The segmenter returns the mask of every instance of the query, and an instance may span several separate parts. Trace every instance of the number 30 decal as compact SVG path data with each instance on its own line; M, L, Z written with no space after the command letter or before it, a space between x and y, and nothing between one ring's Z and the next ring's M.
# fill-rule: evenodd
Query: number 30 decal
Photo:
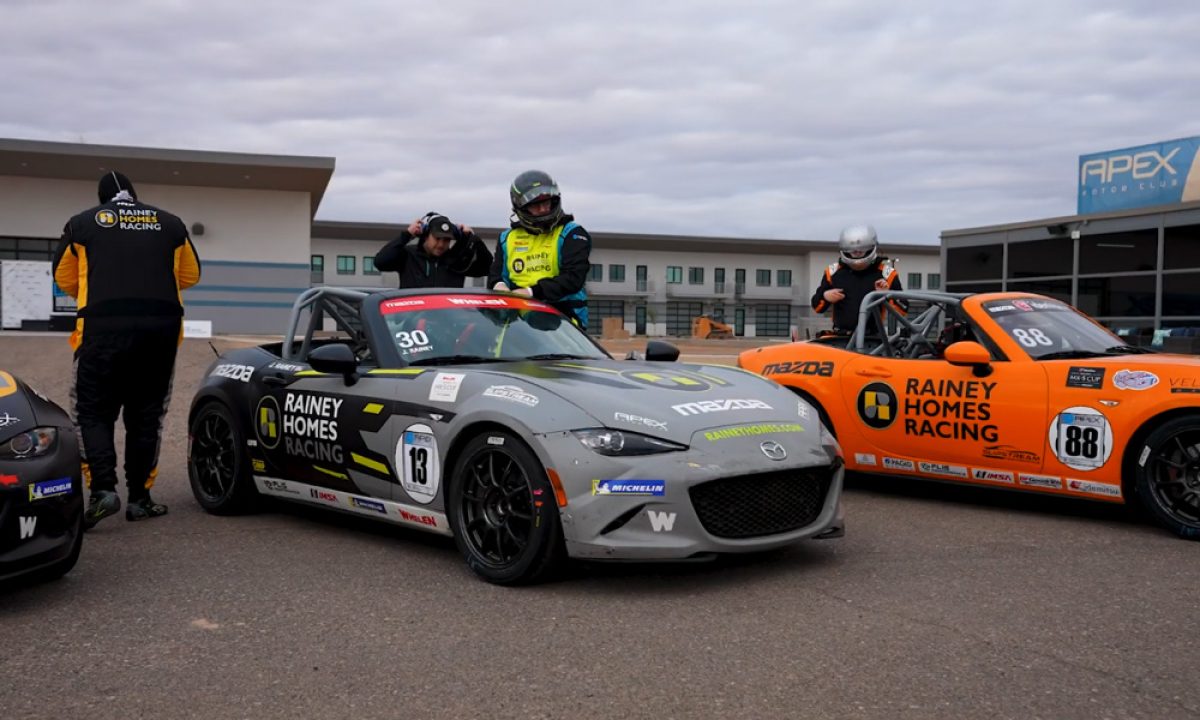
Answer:
M431 503L436 496L440 483L440 471L437 442L432 430L427 424L413 424L406 429L396 447L395 467L401 469L401 484L407 494L418 503L425 504Z
M1113 434L1107 418L1099 411L1089 407L1079 406L1066 409L1058 414L1052 422L1049 433L1050 447L1061 463L1074 469L1088 471L1097 469L1104 465L1112 452Z
M398 347L404 349L427 346L429 343L429 339L426 333L420 330L415 330L411 332L402 331L395 334Z

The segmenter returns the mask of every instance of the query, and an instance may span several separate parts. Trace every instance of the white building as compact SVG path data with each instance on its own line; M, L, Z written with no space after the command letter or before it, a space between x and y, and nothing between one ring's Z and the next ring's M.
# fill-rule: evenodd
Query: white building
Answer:
M17 259L50 261L66 219L96 203L96 181L111 168L125 173L135 185L140 199L179 215L190 228L202 265L202 283L184 293L187 319L211 320L217 333L279 333L294 296L314 284L396 287L396 274L374 272L373 255L402 229L401 224L313 221L334 168L334 158L259 155L0 139L0 261ZM736 335L785 338L794 327L799 333L829 327L829 320L812 314L809 302L826 265L837 260L835 242L800 241L610 233L586 224L593 238L592 275L588 283L592 330L599 332L604 317L620 317L630 334L687 335L693 318L706 313L735 327ZM941 284L939 246L891 243L885 233L883 251L895 259L906 288L939 289ZM481 237L493 248L501 227L476 227ZM32 317L28 327L44 326L46 320Z

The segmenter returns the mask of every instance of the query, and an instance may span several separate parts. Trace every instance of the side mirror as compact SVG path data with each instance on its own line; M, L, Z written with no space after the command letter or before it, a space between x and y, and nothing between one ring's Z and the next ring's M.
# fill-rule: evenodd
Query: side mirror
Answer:
M989 351L978 342L970 341L961 341L949 345L944 352L944 357L947 362L956 366L973 367L975 376L984 377L991 373L991 357Z
M670 343L663 341L651 340L647 342L645 360L650 361L672 362L677 360L680 353L679 349Z
M347 385L353 385L357 380L358 361L353 352L347 345L337 343L318 347L310 351L307 360L311 367L318 372L343 375Z

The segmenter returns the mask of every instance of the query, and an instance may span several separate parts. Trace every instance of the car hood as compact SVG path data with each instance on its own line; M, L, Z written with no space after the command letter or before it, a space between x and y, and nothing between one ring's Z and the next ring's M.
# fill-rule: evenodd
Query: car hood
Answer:
M0 371L0 443L21 432L31 429L36 426L36 417L23 389L18 381L8 373Z
M488 372L557 395L597 420L599 425L632 431L686 444L697 431L741 425L791 425L802 425L815 444L819 442L819 421L812 410L787 389L760 376L726 366L606 360L573 360L567 361L515 363Z

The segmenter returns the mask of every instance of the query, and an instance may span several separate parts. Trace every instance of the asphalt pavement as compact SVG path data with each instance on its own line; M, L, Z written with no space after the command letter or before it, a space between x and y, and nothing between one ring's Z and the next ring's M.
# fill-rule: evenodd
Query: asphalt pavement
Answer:
M0 719L21 718L778 718L1194 718L1200 716L1195 669L1200 666L1200 543L1182 541L1114 506L917 482L858 477L846 493L847 535L764 554L702 564L574 565L555 582L518 590L487 585L468 572L451 540L296 508L231 519L209 516L192 500L185 468L187 404L212 354L205 341L186 340L181 352L155 497L171 506L167 517L135 524L116 515L88 534L78 567L61 581L0 593ZM0 336L0 363L65 405L69 386L70 352L62 336Z

